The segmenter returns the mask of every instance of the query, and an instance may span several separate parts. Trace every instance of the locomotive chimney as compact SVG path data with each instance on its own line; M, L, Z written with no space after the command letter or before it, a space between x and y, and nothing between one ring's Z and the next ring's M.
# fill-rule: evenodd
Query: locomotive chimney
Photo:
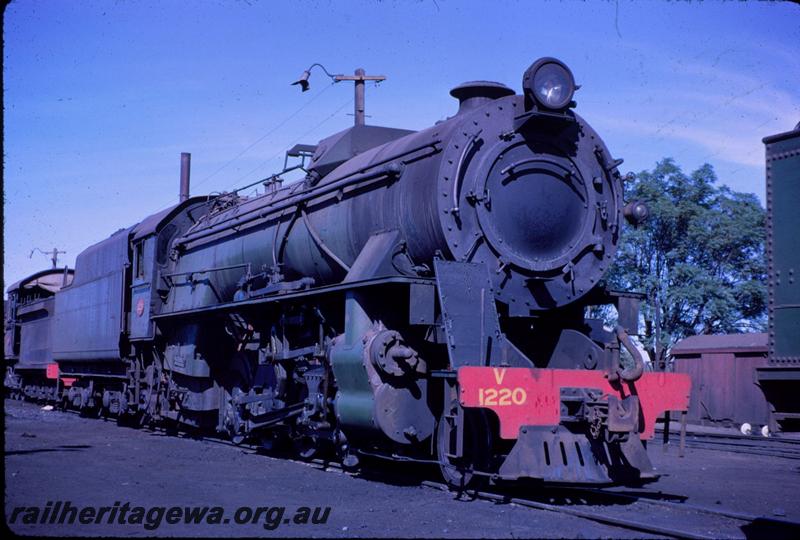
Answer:
M472 81L461 84L450 91L451 96L459 100L459 107L458 114L467 112L487 102L514 94L514 91L501 83L489 81Z
M190 197L190 170L191 154L185 152L181 154L180 184L179 202L184 202Z

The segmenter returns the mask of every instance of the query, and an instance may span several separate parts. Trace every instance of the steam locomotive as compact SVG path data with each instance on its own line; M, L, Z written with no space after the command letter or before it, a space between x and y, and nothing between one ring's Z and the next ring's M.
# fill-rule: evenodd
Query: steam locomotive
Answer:
M606 289L603 279L620 240L622 218L636 224L646 217L647 207L635 201L623 204L619 167L598 135L574 110L575 81L569 67L555 58L540 58L524 72L521 96L501 83L473 80L449 92L460 102L456 114L420 132L366 125L362 121L311 146L297 146L288 155L303 160L264 181L265 193L247 198L236 192L210 197L190 197L84 250L72 270L49 270L10 286L6 314L7 388L13 393L130 421L215 431L238 443L246 441L269 447L289 442L303 458L322 451L335 454L347 468L356 468L364 456L437 463L447 483L462 487L473 482L533 479L549 482L607 483L656 477L642 442L653 436L656 419L662 412L687 409L690 383L686 375L647 372L628 334L637 333L639 295ZM612 330L586 315L590 306L614 304L620 324ZM282 186L282 176L291 169L305 171L303 180Z

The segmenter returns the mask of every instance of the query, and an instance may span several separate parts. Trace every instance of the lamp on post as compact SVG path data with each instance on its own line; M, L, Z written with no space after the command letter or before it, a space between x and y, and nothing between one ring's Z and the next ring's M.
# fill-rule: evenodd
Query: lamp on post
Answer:
M324 66L318 63L314 63L308 69L304 71L299 79L291 84L300 86L303 93L310 88L309 79L311 71L314 67L319 67L335 83L342 81L353 81L355 93L354 106L355 126L365 125L365 81L373 81L380 82L387 78L381 75L367 75L362 67L355 70L354 75L332 74L327 71Z

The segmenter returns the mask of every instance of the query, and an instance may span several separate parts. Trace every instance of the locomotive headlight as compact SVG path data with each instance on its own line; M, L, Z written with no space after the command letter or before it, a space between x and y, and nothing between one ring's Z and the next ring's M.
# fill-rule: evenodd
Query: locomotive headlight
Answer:
M639 226L645 222L649 216L649 209L645 203L637 200L627 203L623 209L623 215L629 223L635 227Z
M535 62L525 73L523 80L523 86L526 93L540 105L548 109L557 110L566 108L572 100L576 87L572 73L561 61L553 58L541 58Z

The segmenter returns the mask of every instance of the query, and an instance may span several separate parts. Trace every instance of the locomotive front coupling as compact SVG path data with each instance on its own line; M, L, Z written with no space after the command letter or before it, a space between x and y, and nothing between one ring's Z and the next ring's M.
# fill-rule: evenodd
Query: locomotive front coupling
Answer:
M465 366L458 370L459 400L462 407L488 409L498 417L500 438L516 442L499 470L499 478L512 479L525 477L554 481L597 483L611 482L623 470L637 470L640 479L655 477L654 473L641 441L654 437L656 419L666 411L685 410L688 406L691 379L685 374L645 372L635 382L611 380L604 371L585 370L488 367ZM581 407L570 409L566 404L577 396Z

